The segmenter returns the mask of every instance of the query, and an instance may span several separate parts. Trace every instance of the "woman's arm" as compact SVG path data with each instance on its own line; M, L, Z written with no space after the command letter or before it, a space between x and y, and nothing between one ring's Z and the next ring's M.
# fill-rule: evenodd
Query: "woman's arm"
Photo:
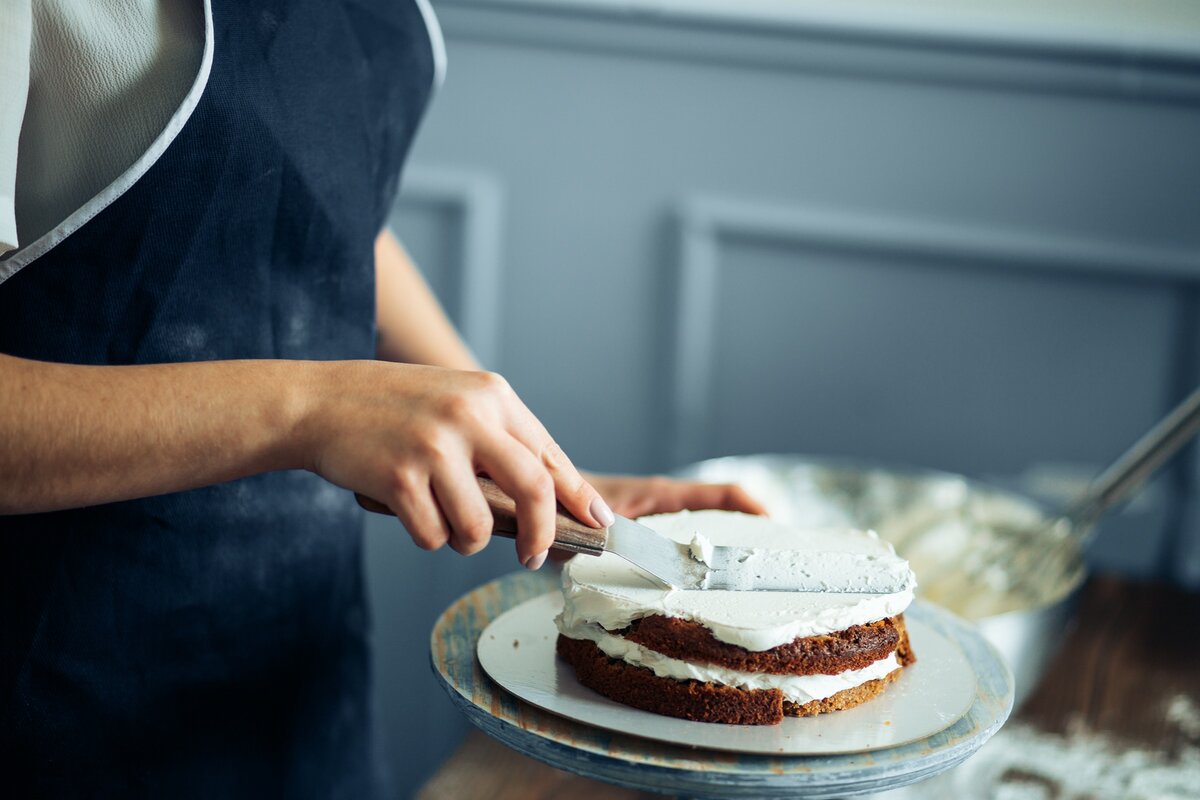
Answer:
M375 244L376 272L376 306L378 331L377 356L381 360L431 365L455 369L478 370L480 366L461 338L423 277L397 239L386 228L378 237Z
M645 477L637 476L611 475L583 472L584 476L597 490L615 513L628 517L674 512L689 509L720 509L760 515L766 514L766 509L739 485L730 483L720 484L681 480L658 476Z
M479 369L478 365L406 251L386 228L376 240L377 316L379 335L377 354L380 359L466 369ZM718 508L758 514L764 513L763 507L736 485L678 481L660 477L620 476L583 473L618 513L628 516L676 511L688 508Z
M0 511L7 513L39 512L159 494L212 484L255 473L303 466L296 433L308 409L308 394L314 379L310 367L274 361L216 362L123 367L83 366L41 362L0 355Z
M503 379L495 374L376 362L223 361L139 366L82 366L47 363L0 355L0 513L27 513L88 505L194 488L270 470L302 468L389 505L422 548L434 549L446 543L465 555L483 548L491 533L491 515L474 478L484 471L518 502L520 561L536 569L553 539L555 498L583 521L598 527L612 520L606 506Z

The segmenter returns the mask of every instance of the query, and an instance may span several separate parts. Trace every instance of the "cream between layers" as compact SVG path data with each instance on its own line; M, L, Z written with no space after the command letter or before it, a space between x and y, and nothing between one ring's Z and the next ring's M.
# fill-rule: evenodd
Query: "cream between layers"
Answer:
M558 620L561 631L578 630L592 622L609 631L622 629L636 619L657 614L696 622L708 628L716 639L754 651L764 651L800 638L820 635L898 615L911 603L916 582L909 569L907 588L892 594L698 591L668 590L621 557L606 553L598 557L578 555L567 564L563 574L564 609ZM907 564L872 532L843 529L805 530L793 528L762 517L722 511L701 511L643 517L638 521L681 543L691 544L699 534L713 544L765 550L791 550L818 554L831 552L864 554L893 567Z
M643 647L632 641L610 634L598 625L585 624L566 629L560 625L560 632L568 638L593 641L609 657L619 659L633 665L650 669L659 677L715 683L749 690L780 689L787 700L800 704L828 698L841 691L859 686L871 680L882 678L901 667L894 652L864 668L846 671L833 675L784 675L738 671L710 664L701 664L672 658Z

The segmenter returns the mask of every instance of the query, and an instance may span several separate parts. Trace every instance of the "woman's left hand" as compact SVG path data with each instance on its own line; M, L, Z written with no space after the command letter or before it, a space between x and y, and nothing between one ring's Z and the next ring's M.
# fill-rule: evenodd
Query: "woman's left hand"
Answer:
M660 476L647 477L606 475L583 473L585 477L607 502L616 514L632 518L649 514L675 512L683 510L714 509L737 511L754 514L766 514L765 508L736 484L717 484L678 480Z

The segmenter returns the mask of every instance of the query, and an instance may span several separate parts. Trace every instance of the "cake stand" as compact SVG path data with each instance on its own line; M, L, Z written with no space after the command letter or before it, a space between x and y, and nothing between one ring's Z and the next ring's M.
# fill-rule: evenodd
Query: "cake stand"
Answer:
M1013 678L992 648L970 626L947 613L938 612L935 622L940 632L956 641L977 672L978 688L974 703L963 718L929 738L892 748L844 755L775 757L689 748L599 729L540 710L505 692L481 670L475 652L480 634L492 620L515 605L558 588L554 574L514 573L476 588L448 607L436 622L431 635L432 669L455 705L481 730L512 748L559 769L633 789L696 798L832 798L876 792L918 782L953 767L975 752L1005 722L1013 704Z

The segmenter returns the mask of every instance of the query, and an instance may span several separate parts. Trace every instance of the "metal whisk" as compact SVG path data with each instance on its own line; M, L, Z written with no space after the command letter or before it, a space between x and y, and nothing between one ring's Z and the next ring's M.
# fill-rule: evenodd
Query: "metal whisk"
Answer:
M976 565L984 565L990 575L979 574L979 568L969 566L960 571L952 585L939 590L937 601L950 607L968 600L979 591L979 583L995 575L1004 582L1006 591L1036 603L1049 599L1042 596L1083 570L1083 551L1098 519L1107 511L1139 491L1150 476L1200 431L1200 388L1198 388L1092 481L1084 492L1059 513L1033 527L996 526L990 539L987 553L978 553L971 560Z

